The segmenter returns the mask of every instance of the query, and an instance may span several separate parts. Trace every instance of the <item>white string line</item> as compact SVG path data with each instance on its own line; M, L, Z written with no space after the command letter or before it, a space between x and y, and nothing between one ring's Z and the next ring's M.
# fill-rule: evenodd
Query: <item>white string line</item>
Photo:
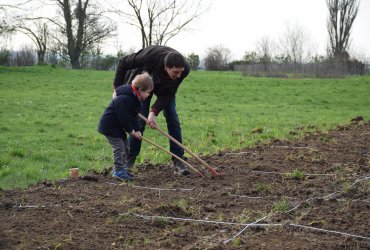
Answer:
M255 226L282 226L282 224L257 224L262 220L266 219L268 216L263 217L259 219L254 222L248 224L228 222L216 221L201 220L197 220L185 218L168 217L160 216L147 216L136 214L133 215L140 217L145 219L160 218L176 220L185 221L191 221L203 223L223 224L228 225L234 225L245 226L241 231L231 238L222 243L226 244L237 237L244 232L247 228ZM296 224L287 224L293 227L298 227L312 230L325 232L347 236L361 239L370 240L370 238L368 237L351 234L332 230L329 230ZM32 208L47 207L44 205L27 205L23 206L21 204L18 206L14 206L12 207L27 208ZM309 198L299 204L295 207L284 213L288 213L298 208L301 204L315 198ZM350 187L352 187L358 183L365 180L370 179L370 176L361 179L357 179ZM133 186L136 187L150 189L161 190L157 188L150 188L138 186ZM164 190L169 190L171 191L176 190L176 191L179 189L161 189ZM331 194L324 197L327 197L340 192L335 192ZM191 189L184 189L187 190L193 190ZM271 217L274 215L272 213ZM59 205L54 205L57 206Z
M370 241L369 237L341 232L340 231L330 230L314 227L297 224L290 223L286 224L280 223L257 223L269 216L266 216L252 223L239 223L220 221L203 220L199 219L182 218L165 216L151 216L132 213L136 217L142 218L146 220L159 219L194 222L197 223L220 224L224 225L228 225L245 226L244 230L250 227L260 227L287 226L306 229L310 230L323 232L342 235L345 236L362 239ZM238 236L243 232L241 230L240 234L236 235L232 238L228 240L223 242L225 244L232 240ZM121 216L127 214L118 214Z
M143 189L155 190L164 191L192 191L195 189L191 188L189 189L183 188L169 189L163 188L158 188L148 187L140 186L132 185L131 187Z
M303 202L305 202L311 199L319 199L317 198L327 199L332 196L336 194L341 193L340 191L337 191L322 197L317 197L311 198L305 201ZM254 171L249 171L251 172L255 172L267 174L279 174L283 175L288 174L290 173L284 173L272 172ZM264 198L262 197L251 197L240 195L234 195L230 193L228 194L231 196L246 198L254 199L259 198ZM361 179L357 179L349 188L351 188L356 184L364 180L370 179L370 175L369 177L365 177ZM304 174L307 175L336 175L334 174Z
M314 197L304 200L306 201L301 202L293 208L284 213L288 213L292 211L297 209L301 204L309 201L315 199L327 199L327 198L336 194L340 193L342 192L337 191L322 197ZM153 190L168 191L191 191L194 189L164 189L148 187L137 186L133 185L132 187L147 189ZM40 208L38 207L44 208L47 206L43 205L24 205L20 204L19 206L13 206L13 208ZM229 193L230 197L231 196L254 199L260 199L264 197L253 197L240 195L236 195ZM358 179L349 187L351 188L358 183L365 180L370 179L370 176L359 179ZM60 207L61 205L56 204L54 207ZM110 184L117 185L117 184L107 182ZM363 200L367 203L369 201Z
M314 199L318 199L316 198L311 198L307 199L304 201L297 204L296 206L289 210L284 213L289 213L297 209L304 203Z
M131 185L131 187L143 189L155 190L164 191L192 191L195 189L191 188L181 188L171 189L161 188L147 187L143 186ZM230 196L235 196L248 198L255 199L264 198L262 197L254 197L242 196L234 195L229 193ZM350 188L359 182L370 178L370 176L368 177L364 177L366 178L356 180L350 187ZM267 172L257 171L249 171L252 172L257 172L266 173L271 174L269 173L280 174L288 174L286 173ZM304 174L307 175L335 175L333 174ZM105 182L112 185L121 185L119 184L118 184L110 182ZM336 193L333 193L329 195L321 198L326 198Z
M308 147L302 146L303 147L295 146L270 146L270 148L279 148L294 149L312 149L316 150L317 148L312 147Z
M269 217L269 215L266 216L261 218L251 223L246 225L244 228L231 238L227 240L223 241L223 244L226 244L234 239L243 233L247 228L251 227L251 226L256 224L262 220L263 220Z
M242 152L233 152L225 153L225 155L245 155L243 154L257 155L257 153L244 151Z
M357 179L349 188L353 187L353 186L359 182L369 179L370 179L370 176L366 177L365 177L361 179Z
M241 195L237 195L229 193L228 192L229 196L230 196L242 198L255 199L262 199L265 197L256 197Z
M330 197L335 195L341 193L340 191L335 191L337 192L334 192L328 195L322 197L321 198L326 200ZM320 198L320 197L316 197L319 198Z
M288 226L296 227L318 231L325 232L329 233L342 235L351 237L356 238L364 239L365 240L369 240L370 242L370 237L368 237L352 234L336 231L332 230L328 230L314 227L301 225L297 224L291 224L293 223L287 225L290 225Z
M145 189L161 191L192 191L195 189L191 188L190 189L184 188L178 188L174 189L160 188L149 187L133 185L128 185L128 187L132 187L136 188ZM119 184L118 184L110 182L105 182L112 185L121 185Z
M308 147L302 146L303 147L295 146L270 146L270 148L278 148L295 149L315 149L313 150L317 149L312 147ZM225 155L241 155L246 154L257 155L257 153L253 152L246 151L243 151L239 152L233 152L225 153Z
M119 185L116 183L110 182L106 182L107 184L114 185Z
M337 191L322 197L313 197L301 202L293 208L286 212L284 213L288 213L298 208L301 204L309 201L315 199L327 199L327 198L341 192ZM166 189L147 187L137 186L133 185L132 187L146 189L164 191L192 191L195 189ZM24 205L20 204L19 206L13 206L13 208L44 208L47 206L43 205ZM236 195L229 193L230 196L245 198L254 199L261 199L265 197L253 197L240 195ZM359 182L369 179L370 179L370 176L359 179L358 179L349 187L351 188ZM108 184L117 185L119 185L115 183L107 182ZM369 201L364 200L360 200L360 201L369 202ZM54 205L54 207L57 207L62 205Z
M46 208L57 207L61 207L63 206L59 204L51 205L26 205L18 204L20 205L15 205L11 207L14 208ZM68 206L66 207L73 208L72 206Z
M234 236L228 240L227 240L222 243L226 244L230 241L237 237L238 236L248 228L248 226L246 226L239 232ZM314 198L310 198L306 200L302 202L301 202L293 208L285 212L286 213L288 213L297 209L301 206L301 204L310 200ZM365 180L370 179L370 176L360 179L358 179L349 187L352 187L359 182ZM329 197L337 193L341 193L337 191L324 197L321 198L325 199L327 197ZM260 219L254 222L258 222L262 219ZM271 217L275 214L271 214L270 217ZM314 199L320 198L318 197ZM262 218L263 219L266 217Z
M255 196L239 195L234 194L230 193L228 193L229 196L241 198L252 199L266 199L264 200L271 199L281 199L292 200L296 200L299 199L294 197L280 196L267 196L263 197ZM322 197L312 197L302 202L306 202L310 200L311 199L315 199L320 198Z
M24 205L20 204L19 206L13 206L13 208L46 208L46 206L44 205Z
M359 182L369 179L370 179L370 176L366 177L360 179L358 179L348 188L351 188ZM336 194L342 193L342 191L338 191L334 192L330 194L323 197L321 198L326 199Z
M152 216L137 214L133 213L134 216L142 218L146 220L157 219L164 219L182 221L187 221L201 223L217 224L230 225L243 226L252 225L256 227L261 226L259 227L266 226L282 226L282 224L281 223L273 224L264 224L266 223L261 224L257 224L257 222L251 223L242 223L232 222L218 221L204 220L200 219L182 218L173 217L165 216ZM121 215L127 215L125 214L118 214Z
M249 225L245 226L244 228L231 238L227 240L223 241L223 244L226 244L234 239L243 233L247 228L256 223L266 218L274 216L276 213L275 214L271 214L257 220ZM310 200L314 198L310 198L308 199L303 202L298 203L298 205L297 205L293 208L285 212L286 213L288 213L295 210L299 208L301 204Z
M269 174L286 175L290 175L293 173L289 172L271 172L273 171L267 172L269 171L265 172L265 171L249 170L251 171L247 171L253 173ZM335 176L338 174L323 174L307 173L303 173L304 176Z

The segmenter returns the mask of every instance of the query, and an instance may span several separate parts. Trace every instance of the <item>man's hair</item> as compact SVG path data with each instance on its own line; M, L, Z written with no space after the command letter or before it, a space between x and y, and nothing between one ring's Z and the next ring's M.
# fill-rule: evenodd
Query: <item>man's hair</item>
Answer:
M170 68L175 67L185 67L185 59L179 52L175 51L171 51L165 56L164 61L165 66L166 66Z
M132 82L133 87L138 90L145 91L149 90L153 90L154 86L154 84L151 76L147 72L143 72L142 74L136 75Z

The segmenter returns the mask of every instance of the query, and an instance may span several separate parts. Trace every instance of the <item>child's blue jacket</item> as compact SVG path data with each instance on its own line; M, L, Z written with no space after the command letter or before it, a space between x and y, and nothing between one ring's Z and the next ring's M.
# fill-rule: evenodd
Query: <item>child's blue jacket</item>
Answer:
M98 131L102 134L113 137L117 137L121 138L126 139L127 137L126 133L129 133L133 130L138 131L139 129L137 118L140 109L142 104L139 98L132 89L130 84L126 84L128 85L121 86L116 89L116 96L110 103L101 116L100 121L98 127Z

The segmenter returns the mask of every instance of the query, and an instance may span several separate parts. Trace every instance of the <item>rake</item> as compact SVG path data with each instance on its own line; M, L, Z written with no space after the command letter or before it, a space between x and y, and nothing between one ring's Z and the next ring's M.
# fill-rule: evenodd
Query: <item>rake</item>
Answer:
M181 158L164 148L152 141L142 136L142 140L143 140L149 143L163 151L169 154L175 158L182 162L190 168L200 176L203 177L205 176L191 165Z
M216 171L215 169L210 166L205 162L189 149L174 138L157 126L154 128L169 139L187 152L192 156L205 167L213 174L216 176L220 176L221 174ZM138 116L147 123L148 123L148 119L146 117L139 113Z

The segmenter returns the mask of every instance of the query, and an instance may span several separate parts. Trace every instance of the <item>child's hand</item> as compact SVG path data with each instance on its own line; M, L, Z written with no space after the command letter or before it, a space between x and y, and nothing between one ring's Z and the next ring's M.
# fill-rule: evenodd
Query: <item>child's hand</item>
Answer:
M135 131L133 130L130 134L133 136L137 139L141 140L142 139L142 135L140 131Z

